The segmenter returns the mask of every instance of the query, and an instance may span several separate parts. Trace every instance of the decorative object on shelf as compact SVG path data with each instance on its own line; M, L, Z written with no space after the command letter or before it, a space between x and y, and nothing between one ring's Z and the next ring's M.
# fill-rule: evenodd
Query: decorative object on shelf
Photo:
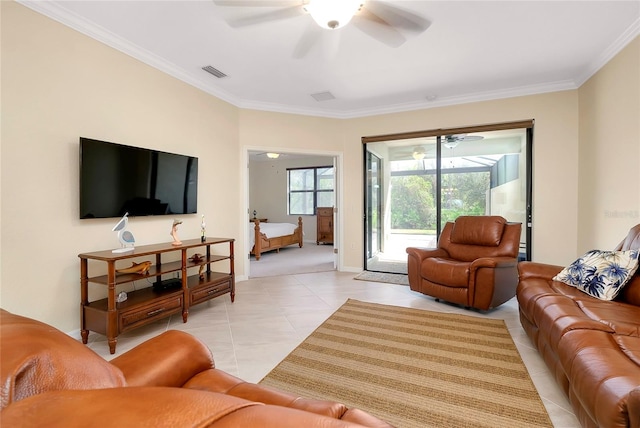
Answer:
M194 263L200 263L204 261L204 257L202 254L196 253L188 260L190 260ZM203 264L204 265L200 265L199 272L199 278L200 280L204 280L204 276L203 272L205 265Z
M112 250L113 253L121 253L123 252L134 251L135 239L132 233L127 230L128 220L128 212L124 214L124 215L118 223L113 227L112 231L118 232L118 238L121 244L121 248Z
M203 255L199 253L195 253L190 259L193 263L199 263L203 261L204 260L204 256Z
M206 240L205 232L206 228L205 218L203 214L201 220L201 242L205 242Z
M257 211L255 210L253 210L253 219L255 220L257 215Z
M132 262L132 266L128 268L120 269L116 269L116 272L121 274L130 273L137 273L143 275L149 275L149 270L152 264L150 261L143 261L145 262L138 263Z
M179 239L177 235L177 226L181 224L182 224L182 220L174 219L170 235L174 238L173 239L172 245L177 246L182 245L182 243Z
M116 303L121 303L127 300L128 297L126 292L125 291L121 291L118 295L116 299Z

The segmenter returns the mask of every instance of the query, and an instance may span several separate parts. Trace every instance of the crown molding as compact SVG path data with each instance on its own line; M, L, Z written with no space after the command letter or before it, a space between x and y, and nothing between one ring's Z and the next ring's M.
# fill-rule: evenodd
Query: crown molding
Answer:
M397 113L477 102L486 101L577 89L616 55L636 37L640 34L640 17L576 79L545 83L438 98L431 100L424 99L419 101L361 109L339 111L333 110L308 108L242 99L216 87L204 80L195 77L183 69L89 21L65 8L60 2L53 1L15 0L20 4L82 33L171 76L233 105L239 108L290 114L341 119L347 119Z
M50 18L83 34L117 50L169 75L199 89L236 106L240 103L240 99L208 83L204 80L195 77L183 69L113 33L65 8L60 2L50 1L16 0L20 4Z
M413 102L375 107L368 109L348 110L341 112L333 110L306 109L270 103L264 103L249 101L242 101L240 108L281 113L293 114L342 119L349 119L419 110L478 102L487 101L533 95L577 89L578 85L572 80L564 80L562 81L532 85L482 92L439 98L432 101L425 99Z
M582 74L576 78L576 83L578 87L585 83L590 78L595 74L640 34L640 16L597 58L589 64Z

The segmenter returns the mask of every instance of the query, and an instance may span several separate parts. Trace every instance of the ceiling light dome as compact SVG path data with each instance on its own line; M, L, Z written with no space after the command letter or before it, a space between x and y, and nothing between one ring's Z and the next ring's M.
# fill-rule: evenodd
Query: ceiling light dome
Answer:
M310 14L317 24L326 29L331 29L342 28L347 24L362 5L362 0L310 0L308 5L305 8Z

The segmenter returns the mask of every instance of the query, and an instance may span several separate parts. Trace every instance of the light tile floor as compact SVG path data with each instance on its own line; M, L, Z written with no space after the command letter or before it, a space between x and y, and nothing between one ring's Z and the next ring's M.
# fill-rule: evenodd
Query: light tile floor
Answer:
M217 367L250 382L258 382L302 341L349 298L371 302L430 310L504 319L554 424L554 427L572 428L580 426L565 395L557 385L553 376L529 340L519 323L517 302L515 298L491 312L485 313L464 310L412 291L406 286L354 280L355 273L327 272L257 278L237 283L235 303L231 303L229 294L190 308L188 323L183 323L181 316L177 315L118 336L116 355L109 355L106 337L91 332L88 346L108 360L121 354L147 339L169 329L183 330L194 335L207 344L213 352Z

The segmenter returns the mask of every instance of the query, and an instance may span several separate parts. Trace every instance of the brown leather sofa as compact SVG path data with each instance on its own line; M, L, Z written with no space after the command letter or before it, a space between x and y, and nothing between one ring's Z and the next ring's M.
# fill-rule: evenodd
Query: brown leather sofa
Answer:
M583 427L630 428L640 428L640 274L636 273L615 301L604 301L590 296L570 286L552 279L564 267L530 262L520 262L519 267L520 280L517 289L521 324L568 397L578 419ZM636 225L614 250L640 249L640 225Z
M215 368L211 352L193 336L179 331L168 331L107 362L90 349L58 330L43 323L0 310L0 368L1 390L0 425L4 427L31 426L63 427L84 426L117 427L143 426L164 427L194 426L237 427L391 427L384 422L360 410L347 408L339 403L301 398L287 393L248 383Z
M410 247L406 249L408 256L408 279L411 290L453 303L482 310L487 310L498 306L514 297L518 279L517 266L521 227L521 223L510 223L500 216L460 216L453 222L447 222L443 229L436 249Z

